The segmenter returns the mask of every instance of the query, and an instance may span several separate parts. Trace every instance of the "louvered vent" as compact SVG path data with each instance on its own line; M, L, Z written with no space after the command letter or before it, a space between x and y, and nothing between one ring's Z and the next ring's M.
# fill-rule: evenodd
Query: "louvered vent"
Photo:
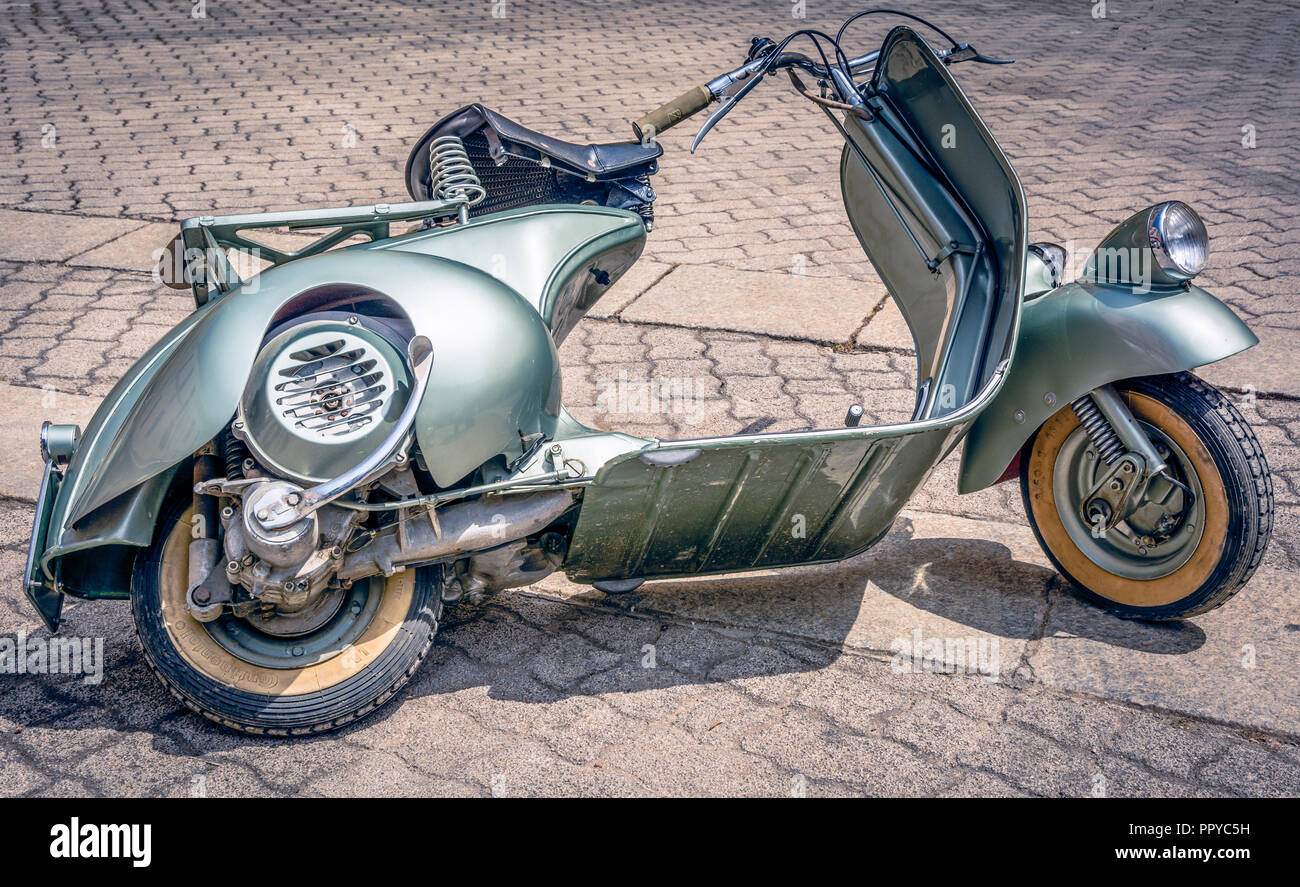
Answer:
M317 436L322 440L335 440L361 432L379 416L389 396L390 387L383 362L370 353L365 342L348 336L291 353L277 372L284 379L274 384L276 407L282 420L301 436Z

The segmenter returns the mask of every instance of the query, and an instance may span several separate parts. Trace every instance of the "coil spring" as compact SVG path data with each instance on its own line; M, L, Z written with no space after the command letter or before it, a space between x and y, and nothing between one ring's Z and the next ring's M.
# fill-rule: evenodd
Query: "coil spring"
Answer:
M237 480L244 477L244 470L243 465L245 460L252 457L246 444L227 429L224 435L222 443L222 452L225 464L226 480Z
M1109 465L1125 452L1125 447L1090 395L1086 394L1071 403L1071 407L1096 450L1105 464Z
M434 140L429 149L430 183L431 198L440 200L465 199L467 206L474 206L486 198L487 193L474 169L462 140L458 137L448 135Z

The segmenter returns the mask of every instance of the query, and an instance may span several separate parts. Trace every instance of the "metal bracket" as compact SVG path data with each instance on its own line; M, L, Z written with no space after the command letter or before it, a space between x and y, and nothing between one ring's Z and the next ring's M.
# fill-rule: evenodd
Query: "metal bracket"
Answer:
M1133 453L1127 453L1116 461L1083 500L1080 506L1080 516L1092 529L1094 536L1101 537L1132 512L1132 504L1146 487L1148 479L1143 458Z
M948 258L956 253L960 253L973 255L977 255L978 251L975 247L965 246L954 240L945 245L934 258L926 261L926 265L931 272L937 272L938 267Z

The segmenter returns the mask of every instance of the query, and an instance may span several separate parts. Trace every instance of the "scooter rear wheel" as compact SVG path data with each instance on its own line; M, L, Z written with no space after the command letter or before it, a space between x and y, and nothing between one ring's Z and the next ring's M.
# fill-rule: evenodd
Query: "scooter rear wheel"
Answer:
M257 630L257 616L239 620L228 614L211 623L198 622L186 607L191 510L180 500L163 515L154 545L136 558L131 609L147 661L164 684L185 706L230 729L268 736L314 734L337 729L369 713L391 699L412 677L431 647L441 611L441 582L436 568L426 567L356 582L328 622L317 630L296 637L272 636Z
M1271 532L1273 509L1272 482L1262 449L1245 419L1222 394L1189 372L1127 380L1114 385L1173 473L1194 494L1190 497L1163 481L1153 481L1146 502L1117 527L1098 538L1080 514L1080 503L1104 469L1071 407L1061 409L1039 428L1021 456L1021 491L1032 528L1045 552L1079 597L1125 619L1168 620L1197 615L1221 606L1247 582L1263 557Z

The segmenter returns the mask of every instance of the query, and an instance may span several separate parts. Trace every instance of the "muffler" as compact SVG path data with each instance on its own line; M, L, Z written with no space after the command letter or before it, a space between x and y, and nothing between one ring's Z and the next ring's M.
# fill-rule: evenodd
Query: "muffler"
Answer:
M376 574L390 575L403 566L464 555L497 547L540 531L558 519L575 502L575 493L569 489L505 497L490 497L448 506L437 511L435 524L428 514L411 517L384 530L362 549L346 556L338 574L340 578L353 580Z

